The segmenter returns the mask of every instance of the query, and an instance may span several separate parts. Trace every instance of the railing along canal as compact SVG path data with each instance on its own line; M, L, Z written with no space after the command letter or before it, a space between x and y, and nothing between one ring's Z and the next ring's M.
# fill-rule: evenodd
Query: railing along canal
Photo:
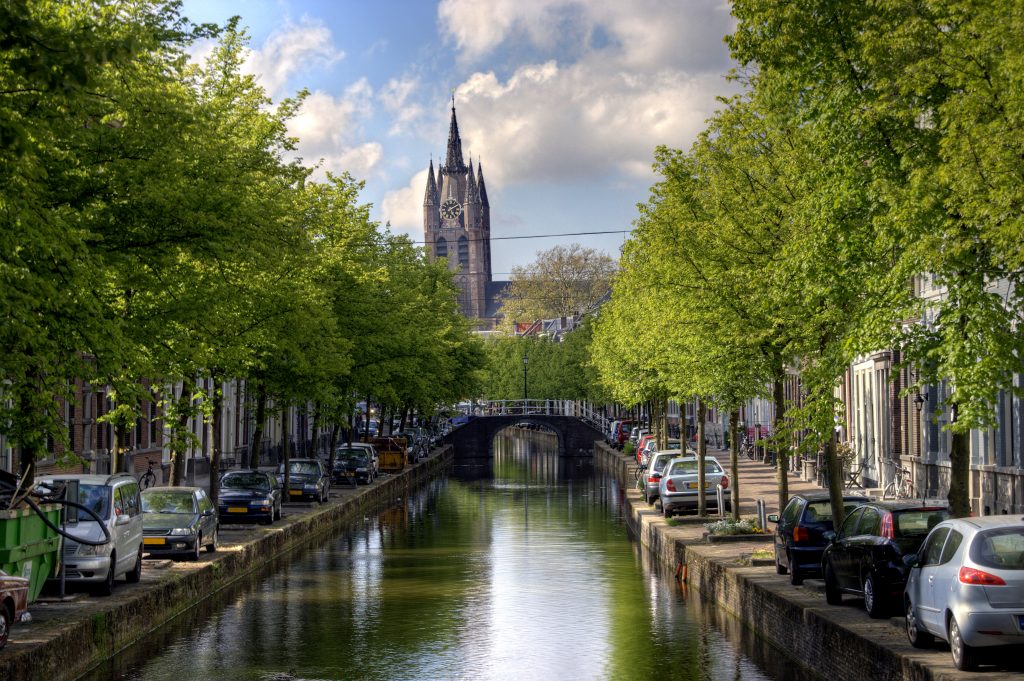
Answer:
M526 399L528 400L498 400L474 402L473 407L473 413L478 416L501 416L505 415L528 416L562 416L578 418L602 432L607 432L608 419L600 412L594 409L586 402L567 400Z

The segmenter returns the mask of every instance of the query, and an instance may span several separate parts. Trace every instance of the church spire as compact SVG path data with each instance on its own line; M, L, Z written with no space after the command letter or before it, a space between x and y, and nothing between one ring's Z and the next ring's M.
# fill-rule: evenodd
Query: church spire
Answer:
M431 157L428 173L428 177L424 201L424 206L438 205L438 192L434 174L434 170Z
M475 204L479 203L479 196L471 157L469 165L465 193L463 204Z
M466 173L466 167L463 160L461 140L459 133L455 110L454 93L452 96L452 109L446 159L445 169L448 174L457 173Z
M478 195L483 206L489 206L482 168L482 166L478 158L477 165L478 189Z

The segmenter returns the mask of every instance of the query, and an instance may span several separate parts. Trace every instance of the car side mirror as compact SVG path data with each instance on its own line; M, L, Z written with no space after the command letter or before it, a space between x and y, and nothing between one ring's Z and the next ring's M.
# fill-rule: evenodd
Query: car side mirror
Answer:
M835 542L837 538L837 534L831 530L826 530L822 535L830 544Z
M205 516L210 516L214 515L214 511L212 509L208 509L208 510L203 511L202 515Z
M910 554L903 556L902 561L905 567L909 569L915 568L920 566L920 562L917 554Z
M121 526L129 524L131 521L131 517L125 513L121 515L117 516L115 522L115 526Z
M771 513L773 514L768 514L767 517L768 522L777 523L779 522L779 514L775 513Z

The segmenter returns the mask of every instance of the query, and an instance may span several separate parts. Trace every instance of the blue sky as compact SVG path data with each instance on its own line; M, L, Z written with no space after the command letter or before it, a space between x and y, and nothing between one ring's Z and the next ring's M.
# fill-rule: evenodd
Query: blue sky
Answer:
M715 98L736 91L724 76L732 65L722 39L734 25L723 0L260 0L185 0L182 14L196 21L221 23L238 14L252 38L247 66L276 101L306 87L311 94L289 130L300 139L300 155L310 164L322 159L322 169L349 172L366 182L363 201L374 205L373 217L422 240L422 207L428 162L443 159L453 90L465 155L482 160L491 207L493 237L629 230L656 177L650 170L656 145L687 149L717 106ZM513 266L529 264L539 250L574 242L617 256L625 234L504 240L492 245L494 278L504 279Z

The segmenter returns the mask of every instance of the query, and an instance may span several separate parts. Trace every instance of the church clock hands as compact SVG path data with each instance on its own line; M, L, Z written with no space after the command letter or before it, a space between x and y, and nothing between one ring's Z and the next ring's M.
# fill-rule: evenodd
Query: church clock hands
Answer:
M448 199L441 204L440 211L441 217L447 220L456 220L459 216L461 212L461 206L455 199Z

